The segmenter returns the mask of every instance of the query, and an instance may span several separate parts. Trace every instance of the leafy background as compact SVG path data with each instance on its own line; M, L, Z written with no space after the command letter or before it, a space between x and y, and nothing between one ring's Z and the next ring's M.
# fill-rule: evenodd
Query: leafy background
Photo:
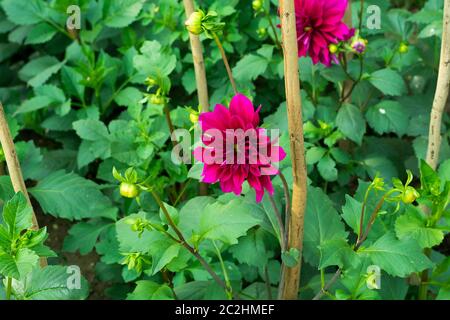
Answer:
M159 79L169 94L170 115L176 128L191 128L187 106L197 108L194 73L187 32L184 28L184 10L180 1L107 0L1 0L0 8L0 98L6 109L25 177L42 225L47 225L51 235L49 243L59 256L51 262L79 264L91 284L91 298L138 299L183 298L226 298L225 294L182 246L172 243L156 232L145 231L140 237L124 222L126 216L159 219L159 208L150 197L143 196L140 208L135 202L121 198L111 172L113 167L123 170L131 166L143 174L152 176L167 204L175 204L182 185L187 185L185 194L171 210L185 236L198 245L217 273L228 277L233 287L247 298L265 298L276 296L280 267L279 233L273 211L266 197L261 205L254 204L254 194L247 188L242 198L223 194L214 186L207 197L198 197L199 166L173 165L170 159L169 129L161 106L142 101L146 93L145 79L150 75ZM393 215L384 216L374 228L366 248L356 255L348 245L359 227L358 214L368 182L378 173L389 182L394 176L406 180L406 168L419 177L418 159L423 159L426 151L429 117L436 84L441 39L443 0L415 1L368 0L364 7L374 4L381 8L382 30L363 29L361 34L369 40L361 81L352 93L350 102L339 103L345 74L339 66L328 68L313 64L309 58L299 59L309 184L301 297L310 299L320 288L320 267L330 279L337 265L350 271L337 285L335 293L338 298L371 299L402 299L415 297L415 289L405 280L411 274L430 267L441 284L432 288L436 296L448 299L448 240L445 229L417 229L421 222L415 218L413 206L406 206ZM206 0L197 2L201 7L216 10L226 24L222 37L240 91L253 97L256 105L262 104L263 126L282 130L281 145L288 149L282 56L266 15L255 15L250 1ZM226 103L233 95L218 49L210 40L202 38L211 104ZM380 265L383 271L382 290L374 291L360 285L361 275L371 262ZM442 181L450 180L448 115L445 115L439 175ZM66 31L67 7L74 4L81 7L83 28L78 32ZM12 197L8 175L0 177L0 197L3 201ZM139 271L122 264L131 253L137 254L144 267ZM278 24L276 0L264 2L274 22ZM356 79L359 73L358 58L349 61L349 73ZM281 180L274 178L277 204L282 205ZM282 165L282 172L292 181L289 155ZM358 24L359 1L353 1L354 25ZM409 42L409 51L401 55L398 50L401 41ZM435 247L429 259L422 254L422 249ZM5 164L0 161L0 173L5 174Z

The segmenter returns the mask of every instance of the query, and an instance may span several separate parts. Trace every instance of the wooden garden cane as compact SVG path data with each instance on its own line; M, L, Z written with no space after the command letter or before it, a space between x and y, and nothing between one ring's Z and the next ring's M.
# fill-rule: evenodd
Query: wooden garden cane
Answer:
M281 26L283 45L286 101L287 99L287 109L293 176L293 186L291 212L291 217L287 227L288 237L287 251L292 248L298 249L300 254L299 261L296 266L292 267L284 266L282 271L278 299L289 300L297 299L300 281L300 276L303 242L303 233L307 194L306 183L307 176L306 171L304 148L303 127L298 62L298 52L294 0L280 0L280 6Z
M198 98L200 107L202 112L209 112L209 98L208 93L206 73L204 61L202 45L199 36L195 35L190 32L189 33L191 49L193 58L194 67ZM195 9L193 0L183 0L185 12L188 19ZM207 185L201 182L200 187L200 195L207 195L208 191Z
M430 117L428 144L426 157L426 161L435 171L438 165L441 143L441 128L443 113L445 109L449 94L450 82L450 0L444 0L443 29L440 61L437 85L434 99ZM422 299L427 297L427 284L429 276L428 270L424 270L421 275L421 284L419 287L419 298ZM423 207L424 212L429 212L428 207ZM425 252L428 256L430 253L429 249L427 248Z
M428 145L426 158L426 162L434 169L436 169L439 161L439 157L441 142L441 126L443 113L449 96L450 78L450 0L445 0L444 3L443 30L440 62L437 86L431 113L430 120Z
M12 137L9 128L4 111L3 106L0 101L0 140L6 160L8 170L15 193L22 192L26 198L28 203L32 209L32 221L33 225L32 228L37 231L39 228L37 220L31 203L30 198L25 185L22 173ZM41 258L40 263L42 267L46 266L47 262L45 258Z

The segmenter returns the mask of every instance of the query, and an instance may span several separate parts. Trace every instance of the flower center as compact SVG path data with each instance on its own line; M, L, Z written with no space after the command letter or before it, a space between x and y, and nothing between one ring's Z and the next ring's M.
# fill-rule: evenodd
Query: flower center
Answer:
M304 31L306 32L310 32L314 29L312 27L308 26L304 28Z

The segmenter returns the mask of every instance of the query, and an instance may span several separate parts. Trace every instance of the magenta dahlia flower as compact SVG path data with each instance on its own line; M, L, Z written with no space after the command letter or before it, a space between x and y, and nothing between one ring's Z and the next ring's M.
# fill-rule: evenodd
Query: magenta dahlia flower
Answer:
M238 94L231 100L229 109L220 104L216 105L214 111L200 114L199 121L201 126L203 147L197 147L193 153L196 160L203 162L202 182L211 184L219 182L222 192L232 192L239 196L242 191L242 185L246 180L256 192L256 201L261 202L266 190L272 196L274 191L270 177L279 173L278 169L274 164L284 159L286 154L280 146L276 145L277 139L271 140L266 134L266 130L258 127L259 121L259 107L256 111L251 101L242 94Z
M298 53L299 57L309 55L311 57L314 64L321 63L329 67L332 61L337 62L337 58L334 54L330 52L329 47L332 44L336 44L341 41L346 41L354 35L354 29L350 29L346 24L342 22L344 16L348 5L348 0L295 0L296 19L298 43Z

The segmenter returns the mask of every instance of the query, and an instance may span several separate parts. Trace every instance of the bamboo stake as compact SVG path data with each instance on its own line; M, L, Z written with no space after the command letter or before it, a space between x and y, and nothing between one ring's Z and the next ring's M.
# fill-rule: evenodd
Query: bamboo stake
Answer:
M209 99L205 66L204 61L202 45L199 36L193 34L189 32L190 42L193 59L195 75L197 91L198 99L200 107L200 112L209 112ZM193 0L183 0L186 16L189 17L193 13L195 9ZM200 183L199 195L208 195L208 186L204 183Z
M19 162L12 137L10 132L3 106L0 101L0 140L6 160L8 170L15 193L22 192L26 198L28 203L32 209L32 221L33 225L32 228L37 231L39 227L32 205L29 195L26 188ZM45 258L41 258L41 266L46 266L47 262Z
M441 123L443 114L449 94L450 80L450 1L446 0L444 5L443 28L442 43L438 79L436 91L431 113L430 120L429 135L426 162L434 169L436 169L439 161L439 157L441 142Z
M194 65L195 74L199 104L201 107L201 112L209 112L209 101L207 83L205 67L204 62L203 52L201 42L199 36L193 34L189 32L190 42L192 53ZM189 17L193 13L195 9L193 0L183 0L186 16Z
M303 236L304 218L307 192L306 187L306 170L304 148L303 128L302 113L298 67L298 52L294 0L280 0L280 11L282 30L284 61L285 84L289 132L293 174L293 187L291 211L291 216L288 228L288 242L287 249L296 248L300 251L299 263L292 268L287 267L283 267L278 299L297 299L300 280L301 260L303 244Z

